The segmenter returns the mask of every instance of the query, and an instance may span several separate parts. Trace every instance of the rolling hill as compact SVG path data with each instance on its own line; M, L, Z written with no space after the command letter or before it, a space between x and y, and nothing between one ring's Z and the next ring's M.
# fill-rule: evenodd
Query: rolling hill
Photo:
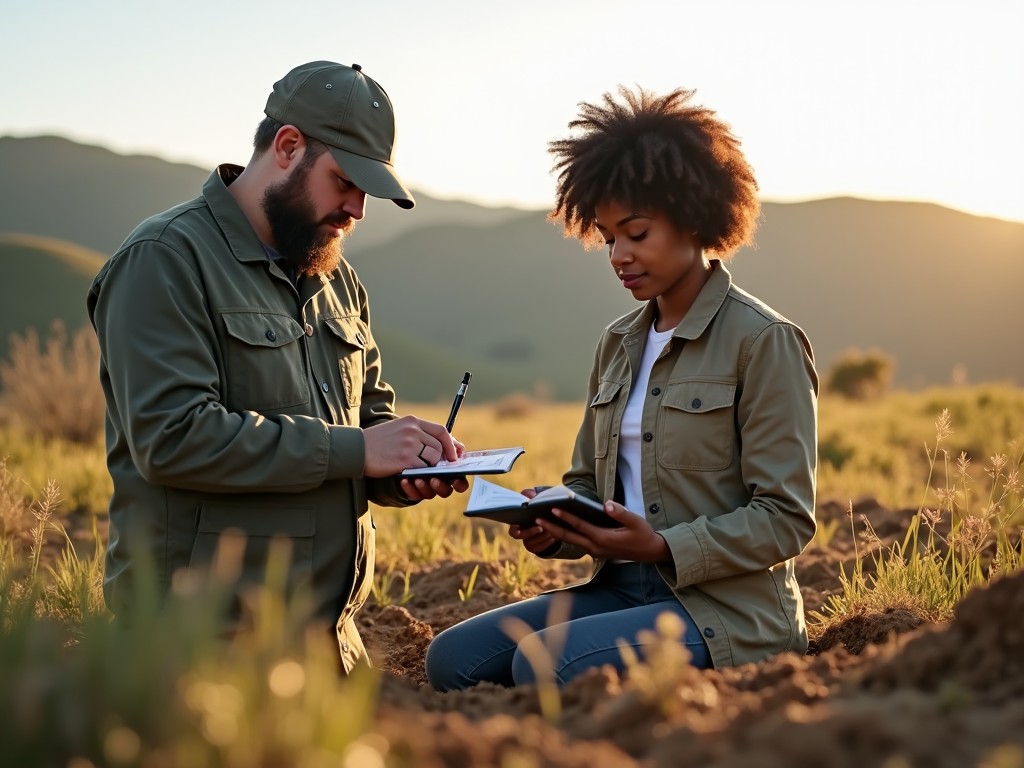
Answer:
M0 234L0 265L6 277L0 284L0 351L6 357L9 335L13 333L23 334L31 327L41 335L47 334L53 321L60 320L68 330L73 330L87 323L85 296L93 276L107 258L98 252L65 241L37 236Z
M604 251L586 252L545 220L545 213L437 200L417 192L418 207L408 212L374 200L345 250L371 293L375 334L385 350L386 374L406 400L435 400L449 397L463 370L474 370L473 397L487 400L513 391L542 391L562 400L580 397L600 328L636 304L612 276ZM738 283L802 325L810 335L821 371L848 347L878 348L896 359L895 384L910 387L948 383L956 370L969 381L1024 381L1024 357L1018 352L1024 324L1024 224L974 216L930 204L838 198L800 203L765 203L756 249L743 249L729 264ZM17 139L0 137L0 232L43 235L109 253L141 218L195 195L209 172L145 157L128 157L54 137ZM0 328L43 326L47 315L84 319L84 296L98 253L85 261L69 259L72 245L49 242L42 255L6 239L0 249L10 275L0 308Z
M101 147L78 144L62 137L48 136L20 138L4 136L0 138L0 232L17 232L49 236L77 243L110 255L140 220L198 195L211 170L165 161L154 157L121 155ZM483 225L503 221L519 213L516 209L487 207L459 201L443 201L415 191L417 206L405 212L388 201L368 200L366 221L359 224L359 238L368 244L383 241L399 233L428 223L471 222Z
M840 198L796 204L765 206L765 219L758 233L758 249L738 252L732 269L736 281L806 328L822 364L826 365L847 347L877 347L896 359L895 381L906 388L950 382L954 376L973 382L997 380L1024 382L1024 224L980 217L926 203L882 202Z

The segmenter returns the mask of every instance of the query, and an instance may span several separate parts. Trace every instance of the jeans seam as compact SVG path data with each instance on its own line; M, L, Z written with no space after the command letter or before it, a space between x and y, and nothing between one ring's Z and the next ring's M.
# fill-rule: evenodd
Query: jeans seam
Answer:
M511 654L513 657L518 647L518 643L512 647L512 648L497 652L489 657L483 659L468 672L467 676L475 678L477 671L486 664L487 664L503 654ZM511 662L509 666L511 668Z
M604 653L613 648L619 648L617 642L615 645L589 651L583 653L575 657L571 661L567 661L560 666L556 672L556 678L561 685L566 682L562 677L562 672L568 667L586 658L600 653Z

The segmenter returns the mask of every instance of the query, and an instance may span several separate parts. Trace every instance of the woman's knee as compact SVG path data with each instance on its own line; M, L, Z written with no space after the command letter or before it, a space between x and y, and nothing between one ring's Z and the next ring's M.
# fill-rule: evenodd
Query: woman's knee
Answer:
M457 627L453 627L442 632L433 638L427 648L425 658L425 672L429 683L435 690L444 691L459 689L465 687L464 676L460 663L465 657L465 646L458 637Z
M516 644L502 631L492 615L483 614L453 626L437 635L428 646L425 658L425 669L428 681L435 689L442 691L467 689L483 681L510 685L509 661Z
M519 645L514 652L511 663L511 675L514 686L519 686L532 684L536 681L537 677L533 664Z

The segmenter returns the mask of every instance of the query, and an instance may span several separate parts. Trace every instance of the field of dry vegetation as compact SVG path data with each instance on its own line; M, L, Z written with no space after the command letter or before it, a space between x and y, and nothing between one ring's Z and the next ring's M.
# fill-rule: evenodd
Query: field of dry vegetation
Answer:
M104 614L100 587L108 480L92 401L82 392L52 386L72 358L29 345L25 360L0 366L5 386L0 440L0 764L23 766L536 766L949 766L1024 767L1024 574L1022 566L1024 390L994 385L890 394L868 402L821 398L818 533L796 562L813 643L807 655L786 654L763 664L709 671L691 669L669 626L661 627L651 652L622 675L599 669L559 690L543 685L510 690L486 685L467 692L438 694L425 685L422 656L432 635L469 615L586 577L588 562L542 562L527 554L498 526L468 523L461 514L464 497L436 500L405 510L373 508L379 541L374 590L359 623L376 668L342 680L333 673L332 649L319 637L298 637L273 586L251 597L256 629L227 648L212 641L209 628L219 595L217 585L182 582L171 605L140 604L141 621L128 631L113 631ZM471 448L523 445L527 452L499 482L513 488L557 481L569 457L580 407L513 398L497 404L466 404L457 436ZM73 435L60 428L64 412L40 393L48 390L59 403L78 402ZM403 410L442 421L448 405L400 405ZM33 386L21 365L44 373L48 387Z

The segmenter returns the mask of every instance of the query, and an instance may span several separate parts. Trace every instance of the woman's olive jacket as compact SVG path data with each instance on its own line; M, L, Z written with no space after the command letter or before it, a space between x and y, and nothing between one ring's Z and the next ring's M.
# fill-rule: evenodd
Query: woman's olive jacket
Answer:
M712 274L653 366L643 405L641 451L642 488L646 518L667 543L673 557L658 568L705 637L715 667L759 661L783 651L805 652L807 636L800 591L794 573L794 559L814 536L818 382L810 343L802 330L762 302L736 287L723 263L712 260ZM609 325L599 340L588 388L587 406L564 483L592 499L621 499L616 484L621 420L656 307L652 302ZM578 557L581 553L564 544L554 557Z

